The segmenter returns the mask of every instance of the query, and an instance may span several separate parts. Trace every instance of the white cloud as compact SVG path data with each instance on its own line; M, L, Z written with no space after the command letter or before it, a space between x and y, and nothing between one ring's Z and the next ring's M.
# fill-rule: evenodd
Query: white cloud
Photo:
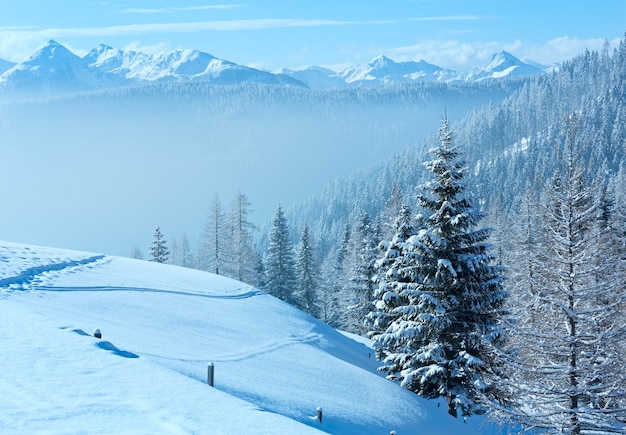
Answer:
M503 50L511 53L522 60L531 60L542 64L549 65L570 59L581 53L587 48L591 50L600 50L604 43L604 39L582 39L567 37L561 37L548 41L543 44L530 44L518 39L510 42L490 41L466 42L452 39L448 40L424 40L412 45L390 48L373 48L361 53L362 56L366 55L371 58L384 53L396 61L422 60L442 67L459 70L467 70L484 64L489 61L493 54ZM619 42L619 38L609 42L615 47Z
M386 20L358 21L324 20L289 19L249 19L247 20L224 20L192 22L135 24L93 27L42 28L24 27L0 27L0 58L18 62L23 60L37 48L50 39L60 40L59 39L75 37L106 37L169 33L191 33L205 31L229 31L308 27L346 26L377 24L392 24L394 21Z
M461 15L459 16L438 16L424 17L410 18L409 21L469 21L482 20L486 18L473 15Z
M230 10L238 8L244 6L239 4L220 4L216 5L191 6L183 7L175 7L153 8L129 8L118 11L121 13L134 14L155 14L162 13L185 12L190 11L213 10Z
M250 19L248 20L225 20L193 22L133 24L98 27L58 28L34 29L30 28L22 30L0 28L0 32L15 33L22 35L26 34L39 35L48 35L53 38L57 38L65 36L122 36L138 34L161 33L188 33L207 30L224 31L249 30L280 28L302 27L346 26L355 25L378 24L393 24L392 20L357 21L287 19Z
M558 63L570 59L583 52L587 49L592 50L601 50L605 42L604 38L581 39L564 36L552 40L541 46L534 46L524 47L524 51L523 56L543 64L549 65L554 63ZM617 47L621 39L617 38L608 42L611 47Z
M158 44L148 45L143 44L138 41L133 41L123 47L123 50L128 51L133 51L137 52L150 53L154 54L167 52L172 51L171 47L166 43L163 42Z

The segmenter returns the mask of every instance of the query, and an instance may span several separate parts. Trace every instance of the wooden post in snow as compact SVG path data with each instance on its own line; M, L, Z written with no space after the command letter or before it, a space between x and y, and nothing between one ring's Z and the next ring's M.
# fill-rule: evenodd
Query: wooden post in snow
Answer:
M208 385L212 387L214 386L214 364L215 363L211 362L208 364L207 381Z

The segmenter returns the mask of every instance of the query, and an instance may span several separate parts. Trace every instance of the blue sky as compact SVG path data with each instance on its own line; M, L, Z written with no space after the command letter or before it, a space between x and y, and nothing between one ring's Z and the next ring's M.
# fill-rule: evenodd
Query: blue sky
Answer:
M397 61L422 59L444 67L462 70L485 64L493 53L506 49L520 58L549 64L571 58L585 49L600 49L605 39L613 43L624 37L626 29L626 0L512 0L333 0L300 1L238 0L191 0L169 1L159 0L107 1L85 0L22 0L0 2L0 58L17 62L24 59L48 40L53 38L82 56L101 42L114 47L161 51L183 48L194 48L240 64L271 70L281 67L295 68L310 65L332 66L337 69L348 64L365 63L381 53Z

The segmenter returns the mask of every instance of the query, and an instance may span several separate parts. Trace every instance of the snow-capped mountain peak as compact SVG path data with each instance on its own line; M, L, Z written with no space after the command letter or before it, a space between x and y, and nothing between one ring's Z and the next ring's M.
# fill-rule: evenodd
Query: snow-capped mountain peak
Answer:
M26 60L16 65L4 73L0 78L0 89L23 90L29 93L38 93L54 91L81 90L91 88L98 85L98 78L89 70L85 61L62 45L53 40L49 40L45 45L36 51Z
M478 80L528 75L532 75L540 73L542 69L534 65L522 61L513 55L505 51L501 51L492 55L491 59L484 67L473 70L467 77L473 81Z
M46 44L34 53L28 60L34 60L45 57L50 59L62 57L79 58L64 46L57 42L53 40L49 40Z
M366 65L356 65L348 68L338 74L341 77L348 83L363 83L367 82L398 83L419 80L427 80L431 81L446 80L456 76L455 72L440 67L426 62L422 60L418 62L412 61L396 62L384 55L381 55L376 57Z
M391 84L421 81L473 81L540 73L542 69L534 64L524 63L511 54L503 51L494 55L485 67L476 69L466 74L442 68L422 60L397 62L384 55L379 55L366 64L353 65L340 72L313 66L295 71L287 69L272 73L243 66L194 49L181 49L155 54L138 51L118 49L102 44L94 48L85 56L81 58L56 41L50 40L23 62L16 64L0 61L0 92L13 92L38 96L90 90L154 81L203 81L218 84L235 84L248 82L329 88L353 86Z
M501 51L492 55L492 57L490 61L484 69L487 71L502 71L506 69L512 67L521 66L525 64L517 58L511 54L505 51Z
M396 65L396 62L395 62L391 59L383 55L381 55L376 57L371 61L368 64L374 68L379 68L379 69L392 67Z

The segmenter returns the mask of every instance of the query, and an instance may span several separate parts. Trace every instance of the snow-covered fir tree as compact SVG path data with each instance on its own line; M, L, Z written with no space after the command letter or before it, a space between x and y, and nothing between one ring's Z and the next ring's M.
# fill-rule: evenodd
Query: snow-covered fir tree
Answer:
M530 256L534 259L533 274L520 281L513 281L513 290L523 296L515 299L525 304L514 311L519 318L512 326L510 334L512 350L508 355L510 400L505 407L496 408L493 414L512 422L553 434L601 434L626 433L626 375L624 371L623 355L626 337L624 306L626 292L623 286L623 269L620 265L619 246L615 244L610 226L612 210L601 211L597 199L601 197L600 185L585 174L584 149L577 134L578 122L574 117L570 117L562 135L556 138L560 143L557 149L562 164L545 189L547 203L536 211L541 221L542 231L538 232L543 242L530 247Z
M337 328L341 327L340 319L343 312L343 308L339 302L344 275L343 267L345 258L347 253L351 230L350 224L346 223L343 227L337 250L328 254L322 264L322 272L320 278L322 282L320 286L319 296L320 308L320 319L327 323L333 327Z
M273 219L271 231L269 237L269 245L267 258L265 264L265 287L269 293L281 299L290 303L294 303L294 294L296 287L295 260L288 223L281 206L278 207Z
M405 250L407 240L416 233L415 224L409 207L405 205L400 208L393 225L394 233L390 239L381 241L378 246L380 257L374 262L377 273L374 278L375 286L372 310L367 317L368 337L372 339L377 358L383 359L392 337L389 333L394 321L400 317L402 311L397 308L408 304L407 299L401 296L406 285L411 283L411 275L399 275L398 272L416 261L414 256Z
M169 251L167 247L167 243L163 236L161 232L160 227L157 227L154 233L154 238L149 248L150 261L161 263L167 263L169 255Z
M434 178L422 188L431 195L418 195L418 205L426 211L423 226L401 246L401 255L385 273L385 287L396 290L398 307L392 307L392 321L385 331L375 337L376 349L384 364L381 368L390 379L426 398L447 397L449 414L456 416L459 409L465 416L484 411L480 398L490 387L481 374L488 371L490 364L488 348L499 341L499 318L506 293L503 287L502 267L492 264L495 258L487 241L491 231L486 228L476 228L485 215L473 207L472 201L464 195L466 164L460 160L460 149L453 144L448 122L444 117L440 130L440 145L430 150L436 159L424 164ZM378 291L378 308L394 295L383 289Z
M381 240L391 240L396 232L395 223L396 225L396 220L400 215L402 208L405 204L402 190L400 185L397 181L392 184L390 197L386 202L384 207L379 215L382 225Z
M296 292L299 305L303 310L315 317L319 317L320 313L317 294L318 288L318 270L311 239L309 225L305 223L301 236L296 255L296 269L297 283Z
M342 264L343 278L343 284L341 290L340 301L343 311L340 321L340 327L346 331L361 334L367 334L365 323L366 316L371 310L371 303L373 299L375 269L374 264L377 253L376 248L378 243L375 237L374 229L370 217L366 212L362 212L356 224L351 232L349 241Z

